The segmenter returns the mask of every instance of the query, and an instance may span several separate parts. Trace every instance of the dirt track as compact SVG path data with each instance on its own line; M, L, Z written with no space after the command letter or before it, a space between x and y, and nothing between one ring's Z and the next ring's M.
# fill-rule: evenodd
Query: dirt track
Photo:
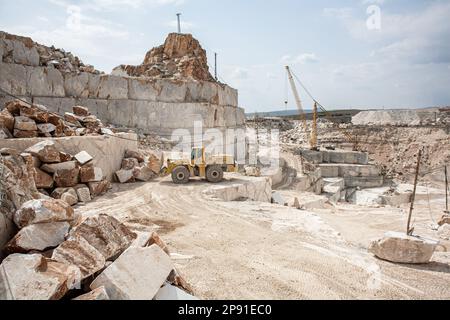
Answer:
M114 191L78 209L86 215L103 212L114 216L136 230L152 230L157 229L169 246L176 264L194 288L196 295L203 299L428 299L450 299L450 253L436 253L432 264L425 266L397 265L375 259L366 250L371 238L382 235L385 230L402 231L405 217L400 209L375 208L371 209L346 205L319 210L315 213L265 203L249 202L220 202L207 199L202 193L210 185L201 181L195 181L187 186L176 186L166 179L145 184L114 185ZM415 220L419 227L426 224L427 218L418 216Z

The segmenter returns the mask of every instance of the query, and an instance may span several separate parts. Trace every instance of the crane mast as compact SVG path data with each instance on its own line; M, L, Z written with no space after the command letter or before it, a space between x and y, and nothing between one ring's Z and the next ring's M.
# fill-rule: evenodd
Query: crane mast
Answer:
M299 111L305 132L308 133L308 129L305 115L301 100L298 91L291 71L289 66L286 66L286 68L289 80L293 93L296 103L297 107ZM315 103L313 113L314 111L313 118L313 127L310 134L310 146L312 150L317 150L317 103Z

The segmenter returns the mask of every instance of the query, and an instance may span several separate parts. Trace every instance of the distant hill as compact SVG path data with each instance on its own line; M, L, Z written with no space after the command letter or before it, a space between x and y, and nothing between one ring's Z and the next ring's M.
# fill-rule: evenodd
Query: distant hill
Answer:
M251 113L247 113L246 116L252 118L250 117L254 117L256 115L259 117L290 117L299 115L299 111L296 109L294 110L287 110L277 111L265 112ZM313 111L309 109L307 109L306 108L305 113L310 113Z

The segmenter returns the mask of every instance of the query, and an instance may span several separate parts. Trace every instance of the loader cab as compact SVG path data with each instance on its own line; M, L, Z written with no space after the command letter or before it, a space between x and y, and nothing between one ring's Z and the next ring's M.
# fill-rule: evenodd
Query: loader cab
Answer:
M191 154L191 163L193 166L206 164L205 163L205 161L204 148L193 148Z

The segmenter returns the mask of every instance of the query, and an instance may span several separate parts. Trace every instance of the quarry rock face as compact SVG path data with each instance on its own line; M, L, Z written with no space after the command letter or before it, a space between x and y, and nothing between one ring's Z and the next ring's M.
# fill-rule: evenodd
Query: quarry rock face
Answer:
M437 241L425 239L418 237L408 236L405 234L394 232L387 232L383 238L372 242L369 248L369 251L379 258L385 260L397 263L414 264L423 264L429 262L439 242Z
M61 162L60 156L59 152L55 146L54 142L48 140L39 143L25 150L25 152L37 157L41 161L44 163L57 163Z
M156 79L161 79L165 78L174 79L185 79L189 78L195 80L215 82L215 80L210 73L207 61L206 51L201 46L198 40L189 34L170 33L163 46L152 48L146 55L143 63L138 66L122 65L114 69L113 74L120 75L126 75L136 77L146 77Z

